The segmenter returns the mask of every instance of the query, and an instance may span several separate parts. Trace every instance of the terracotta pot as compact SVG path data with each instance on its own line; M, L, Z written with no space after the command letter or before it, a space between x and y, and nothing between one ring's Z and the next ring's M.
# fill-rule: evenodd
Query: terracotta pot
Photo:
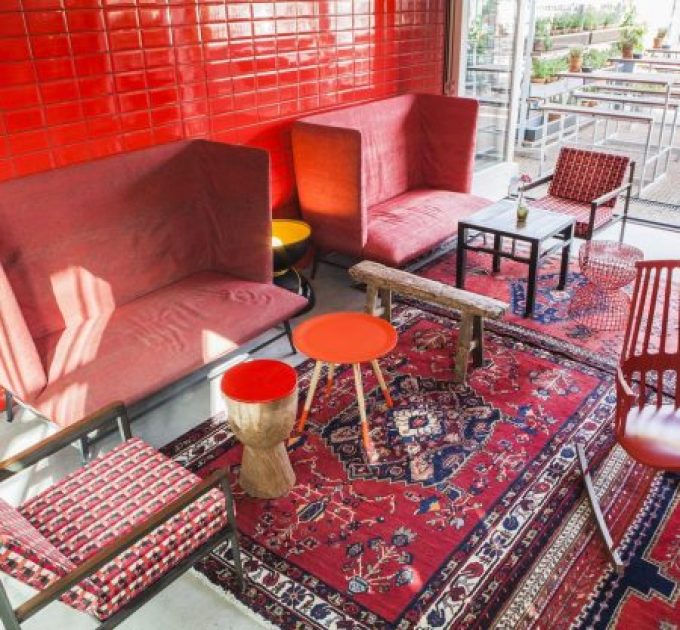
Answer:
M569 63L569 72L581 72L583 59L581 58L570 58Z
M546 83L546 79L544 78L535 77L531 77L531 83L538 84L542 84Z
M628 59L632 59L633 57L633 46L631 45L623 45L622 48L622 57Z
M664 38L655 37L653 40L653 48L657 49L661 48L663 44Z
M561 114L554 112L549 112L548 115L548 122L552 122L560 119L561 118Z

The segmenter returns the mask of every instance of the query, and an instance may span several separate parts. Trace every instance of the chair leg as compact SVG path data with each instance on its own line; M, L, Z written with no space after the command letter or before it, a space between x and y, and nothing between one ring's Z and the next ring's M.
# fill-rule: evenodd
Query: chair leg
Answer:
M3 623L5 630L21 630L20 625L5 589L0 581L0 620Z
M329 363L328 366L327 382L326 387L326 396L330 396L333 386L334 382L335 364L333 363Z
M228 480L224 477L220 483L222 491L225 497L227 515L228 521L232 529L232 533L228 536L231 543L234 565L240 590L243 590L245 586L238 534L235 517L233 502L233 498Z
M584 446L577 442L576 449L578 458L588 498L596 520L597 525L618 574L623 576L624 570L624 565L617 551L614 547L613 541L601 509L587 462Z
M6 389L4 393L5 397L5 402L6 418L8 422L12 422L14 419L14 398L11 392Z
M309 414L320 375L321 369L323 365L323 362L317 361L313 370L310 384L302 413L297 423L296 428L296 433L302 433L305 427Z
M92 453L90 439L86 436L84 436L79 439L81 454L81 458L83 465L85 465L90 462Z
M121 437L121 441L124 442L131 439L132 435L130 425L129 417L127 413L127 409L123 409L117 420L118 425L118 429Z
M284 323L284 327L285 331L287 337L293 354L296 354L297 352L293 339L292 329L290 324L290 320L286 320Z

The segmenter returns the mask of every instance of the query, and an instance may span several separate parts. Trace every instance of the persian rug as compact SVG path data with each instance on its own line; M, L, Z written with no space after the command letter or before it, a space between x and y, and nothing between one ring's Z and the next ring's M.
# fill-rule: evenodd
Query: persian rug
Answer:
M492 326L499 326L507 333L519 332L525 338L541 337L541 345L551 344L553 351L567 353L577 359L610 366L614 365L620 354L625 332L624 328L611 331L598 331L582 324L572 318L568 312L573 294L580 287L587 283L586 277L580 273L577 259L571 261L565 291L558 291L560 256L553 256L543 261L539 269L534 317L523 317L526 302L528 265L510 260L502 260L500 272L494 274L491 270L491 256L485 253L467 252L465 288L470 291L499 299L511 305L508 314L499 324L491 323ZM413 273L455 286L456 268L456 251L449 251Z
M600 627L634 619L637 630L679 620L676 604L680 583L680 538L675 508L678 498L676 477L656 475L632 462L617 448L611 449L615 394L610 371L555 354L533 341L488 331L485 367L472 371L467 386L451 383L456 322L441 315L411 307L397 307L395 322L401 335L397 348L380 362L396 405L387 409L370 368L363 371L372 436L381 459L375 465L367 462L362 451L351 367L345 366L336 373L337 383L331 395L317 395L305 435L290 442L289 453L298 480L289 495L275 500L253 500L237 486L241 449L222 417L212 418L164 448L166 453L202 476L226 466L232 474L247 585L241 593L235 587L230 549L221 547L195 567L214 585L227 591L267 621L282 628L523 628ZM594 466L604 508L628 570L623 578L612 572L584 494L574 444L583 441ZM311 378L312 361L299 366L301 403Z

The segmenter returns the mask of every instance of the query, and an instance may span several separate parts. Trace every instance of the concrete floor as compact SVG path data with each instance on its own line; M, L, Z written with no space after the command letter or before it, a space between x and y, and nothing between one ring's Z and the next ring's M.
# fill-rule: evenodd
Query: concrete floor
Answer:
M187 628L240 630L261 627L261 623L207 584L196 573L188 572L119 627L129 630L183 630ZM132 432L155 446L160 447L206 419L219 403L219 397L211 394L211 386L206 382L188 390L173 400L136 421ZM11 503L18 504L80 465L79 452L74 448L66 448L59 454L2 484L0 496ZM312 314L337 310L360 310L363 306L363 294L351 287L346 271L329 265L321 265L314 284L317 295L317 305ZM643 249L647 258L680 258L680 233L628 223L623 239ZM14 453L46 436L51 431L46 424L26 413L21 413L13 424L0 422L0 459ZM95 627L96 623L86 615L77 612L60 603L54 603L23 625L27 630L56 629L82 630ZM284 338L260 351L257 355L284 359L295 366L305 357L292 354ZM30 597L33 590L2 574L1 579L15 605ZM597 238L618 240L622 228L615 225L597 234ZM100 450L111 448L117 441L112 437L100 445Z

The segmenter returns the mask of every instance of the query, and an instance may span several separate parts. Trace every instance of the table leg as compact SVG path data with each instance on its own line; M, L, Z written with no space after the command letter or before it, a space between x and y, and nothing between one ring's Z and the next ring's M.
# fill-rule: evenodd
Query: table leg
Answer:
M366 412L362 378L360 364L353 364L356 392L361 424L362 441L370 461L375 456L374 449L370 436Z
M326 394L328 397L331 393L334 381L335 363L329 363L328 366L327 382L326 389Z
M558 286L558 290L564 290L566 286L567 277L570 259L571 243L573 236L574 225L573 224L563 231L562 235L566 243L562 250L562 257L561 262L560 277Z
M529 317L533 315L535 303L537 277L538 271L539 249L539 242L535 240L531 242L528 279L525 314L525 317Z
M494 273L500 272L500 267L501 259L500 255L494 253L493 258L492 269ZM502 236L499 234L495 234L493 248L495 252L500 252L502 247Z
M393 407L393 402L390 393L383 376L381 369L377 360L372 360L371 363L373 370L375 374L384 397L388 407Z
M306 400L303 409L303 411L297 423L296 430L299 434L303 431L311 408L316 388L319 380L320 374L323 364L321 361L317 361L314 367L309 388L307 394Z
M464 288L465 280L466 251L466 228L459 223L456 255L456 287L462 289Z

